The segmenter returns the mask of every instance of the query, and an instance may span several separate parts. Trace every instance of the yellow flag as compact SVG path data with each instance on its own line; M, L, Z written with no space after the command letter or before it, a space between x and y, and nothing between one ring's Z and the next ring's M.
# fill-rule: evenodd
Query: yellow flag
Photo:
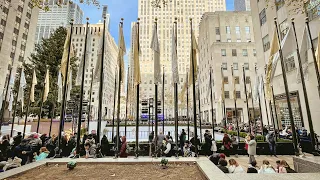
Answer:
M318 39L318 45L316 51L316 59L319 71L320 71L320 32L319 30Z
M120 81L123 82L124 78L124 60L123 56L124 56L126 52L125 41L124 42L123 28L121 24L119 27L119 43L118 47L119 45L118 61L118 66L119 66L121 70L121 74Z
M271 86L270 88L272 74L273 60L275 55L276 55L280 48L278 36L276 26L274 29L273 38L271 44L271 48L269 57L267 66L266 79L266 95L267 99L271 99Z
M36 73L34 69L33 73L32 84L31 85L30 100L31 102L35 102L34 97L35 90L35 86L37 83Z
M43 101L44 103L46 101L49 93L50 82L49 81L49 69L47 69L45 80L45 88L44 92Z
M67 36L66 37L64 46L63 55L61 61L61 66L60 68L62 76L65 77L66 75L66 71L68 59L68 55L69 51L68 53L70 42L70 32L68 29L67 34Z
M191 32L192 34L191 46L190 57L190 70L189 83L190 81L189 85L191 85L193 82L193 74L196 82L197 78L197 55L198 47L193 31ZM192 72L194 68L194 75Z
M140 52L139 35L139 26L140 25L136 24L134 30L135 31L134 34L135 38L134 36L134 45L133 49L135 50L133 50L134 56L133 54L134 58L134 84L137 85L141 83L140 65L139 58Z

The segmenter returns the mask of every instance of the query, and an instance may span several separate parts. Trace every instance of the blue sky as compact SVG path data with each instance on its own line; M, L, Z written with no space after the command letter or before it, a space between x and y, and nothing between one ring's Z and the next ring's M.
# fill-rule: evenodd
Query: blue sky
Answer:
M110 16L110 32L111 34L114 38L117 44L118 42L118 24L121 18L124 18L124 33L126 45L127 49L130 48L131 23L137 20L138 12L138 0L100 0L101 5L108 5L108 9ZM80 6L84 12L84 20L87 16L88 17L90 18L89 22L94 24L98 22L98 21L102 19L102 9L98 9L98 8L92 5L80 4ZM227 10L233 10L233 0L226 0L227 4ZM129 58L125 57L125 61L129 60L127 59Z

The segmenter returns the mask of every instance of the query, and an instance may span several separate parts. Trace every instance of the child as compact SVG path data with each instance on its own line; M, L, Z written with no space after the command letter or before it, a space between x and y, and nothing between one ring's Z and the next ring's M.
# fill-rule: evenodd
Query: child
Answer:
M34 152L34 157L36 161L40 161L41 160L46 159L49 154L49 152L46 147L41 147L39 156L35 153Z
M276 163L277 167L276 168L276 172L279 173L280 161L281 160L277 160Z

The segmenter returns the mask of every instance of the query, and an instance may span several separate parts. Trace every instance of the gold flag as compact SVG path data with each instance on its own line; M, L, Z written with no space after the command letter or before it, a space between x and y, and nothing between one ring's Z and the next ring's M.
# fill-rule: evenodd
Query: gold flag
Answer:
M67 34L67 36L66 37L64 46L63 55L61 61L61 66L60 68L62 76L64 77L66 76L66 72L68 59L68 55L69 51L68 53L70 42L71 44L70 39L70 32L68 29Z
M119 66L121 70L120 81L123 82L124 78L124 60L123 56L125 55L126 51L125 42L123 32L123 26L121 25L119 25L119 43L118 47L119 45L118 61L118 66Z
M266 79L266 95L267 99L271 99L271 83L273 63L274 56L276 55L280 48L278 36L276 26L274 29L273 38L271 44L271 48L269 57L267 66Z
M193 78L195 78L194 81L198 80L197 79L197 55L198 47L193 31L191 32L192 34L191 46L190 57L190 71L189 82L191 82L187 85L191 85L193 82ZM192 72L194 68L194 75Z
M32 84L31 85L30 100L31 102L35 102L34 97L35 90L35 86L37 83L36 73L34 69L33 73Z
M50 82L49 81L49 69L47 69L45 80L44 84L45 82L45 88L44 92L43 101L44 103L46 101L49 93Z
M139 35L139 24L136 24L134 30L134 45L133 49L134 57L134 84L137 85L141 83L140 65L139 58L140 52Z

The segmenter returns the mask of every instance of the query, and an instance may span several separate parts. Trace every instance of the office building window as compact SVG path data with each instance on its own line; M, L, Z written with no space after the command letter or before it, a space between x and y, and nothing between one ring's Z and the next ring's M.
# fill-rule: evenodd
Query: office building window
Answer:
M237 99L241 99L241 92L240 91L236 91L236 97Z
M237 50L236 49L232 49L232 56L237 56Z
M225 91L224 93L225 95L225 99L229 99L230 98L229 91Z
M266 13L264 8L259 14L260 22L260 24L261 26L266 23L267 19L266 18Z
M221 49L221 56L226 56L226 49Z
M224 77L224 84L228 84L228 77Z
M234 70L238 70L238 63L233 63L233 68Z
M245 30L246 34L250 34L250 27L249 26L245 26Z
M238 26L236 26L235 29L236 34L240 34L240 27Z
M227 42L231 42L231 39L229 38L227 38Z
M279 24L280 32L280 36L281 40L284 38L287 33L289 28L289 24L287 23L287 19L285 20L281 23Z
M245 70L249 70L249 63L244 63L244 66Z
M285 3L285 0L275 0L275 4L277 12L281 7L283 7Z
M256 49L253 49L253 56L256 56L257 54Z
M295 65L294 56L292 55L290 56L285 59L285 68L286 72L288 72L294 70L296 68Z
M248 52L247 49L243 49L242 52L243 56L246 56L244 57L248 56Z
M264 52L268 51L270 48L269 36L267 34L264 38L263 36L262 42L263 40L263 46Z
M215 28L216 35L220 35L220 28L218 27Z
M227 70L227 63L222 63L222 68L223 70Z
M226 34L231 34L230 26L226 26Z
M246 84L250 84L251 80L249 76L247 76L245 82L246 80Z

